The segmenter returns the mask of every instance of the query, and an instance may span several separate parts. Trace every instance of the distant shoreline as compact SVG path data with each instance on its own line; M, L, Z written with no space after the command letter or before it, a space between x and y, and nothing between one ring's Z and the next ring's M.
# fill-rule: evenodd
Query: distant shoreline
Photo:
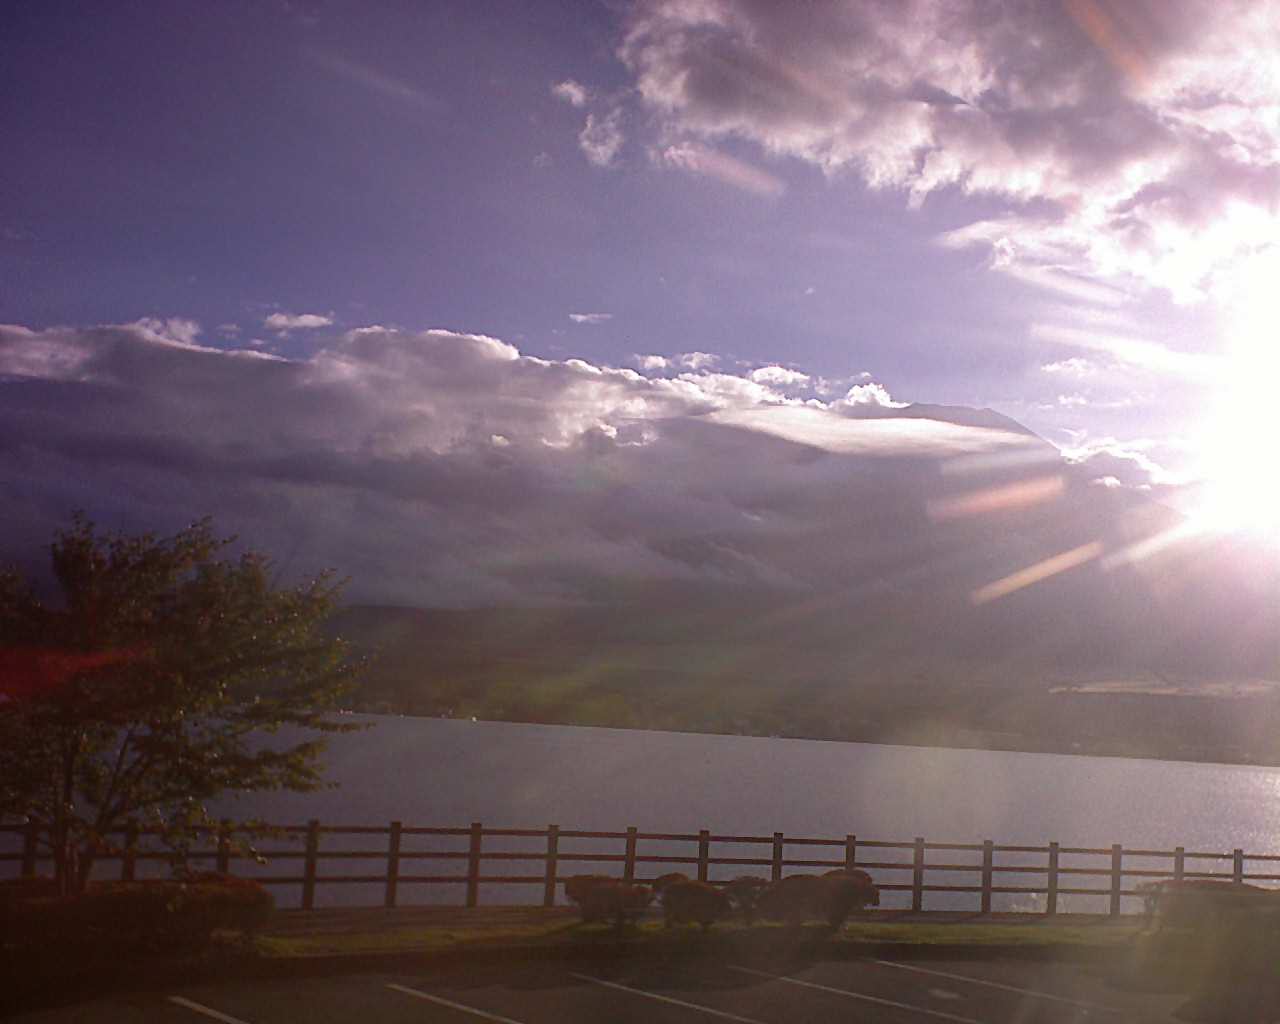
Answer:
M544 726L562 728L577 728L757 739L867 745L921 749L979 751L1071 757L1119 759L1233 767L1264 768L1280 768L1280 755L1273 761L1230 759L1214 756L1208 751L1201 755L1169 756L1127 753L1104 749L1068 749L971 742L924 742L905 737L896 737L889 739L817 736L794 734L769 734L672 727L657 728L612 724L488 717L417 714L406 712L352 708L342 713L476 723L482 725L495 724Z

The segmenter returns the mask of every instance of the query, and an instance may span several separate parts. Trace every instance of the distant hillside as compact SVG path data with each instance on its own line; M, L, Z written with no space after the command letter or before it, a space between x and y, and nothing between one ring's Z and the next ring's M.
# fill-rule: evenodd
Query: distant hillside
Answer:
M683 522L649 545L697 572L687 578L578 580L571 598L541 605L460 609L365 606L344 609L334 626L374 659L359 698L361 707L421 714L897 742L1231 760L1280 760L1280 705L1265 681L1280 678L1280 591L1274 558L1241 542L1207 538L1162 544L1181 517L1140 494L1095 486L1026 429L990 410L916 406L859 414L826 438L831 450L815 452L792 438L808 425L805 410L766 411L681 426L704 451L735 454L734 431L763 431L760 450L807 468L806 515L788 521L792 493L757 499L736 530L702 530ZM1089 684L1118 680L1155 681L1182 696L1091 693ZM941 460L954 428L972 450L973 430L1018 444ZM1261 680L1245 697L1221 698L1224 683ZM786 524L761 533L757 520Z

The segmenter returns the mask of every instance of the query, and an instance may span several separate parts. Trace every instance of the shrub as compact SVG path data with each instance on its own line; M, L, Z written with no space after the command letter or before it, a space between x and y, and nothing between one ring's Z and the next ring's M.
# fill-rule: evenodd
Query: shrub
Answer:
M45 956L54 953L85 957L101 954L193 954L207 948L216 930L254 931L265 922L275 904L270 894L256 881L201 874L184 879L92 883L83 894L71 896L27 895L5 899L0 906L0 944Z

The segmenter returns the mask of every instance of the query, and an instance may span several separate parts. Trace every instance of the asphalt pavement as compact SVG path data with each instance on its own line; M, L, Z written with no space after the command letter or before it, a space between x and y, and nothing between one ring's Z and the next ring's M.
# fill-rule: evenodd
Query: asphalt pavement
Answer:
M735 1021L745 1024L812 1024L855 1021L894 1024L1082 1024L1086 1022L1167 1022L1186 996L1130 991L1109 984L1103 971L1080 964L997 961L896 961L858 959L767 969L758 963L645 963L583 966L566 964L459 968L286 980L232 981L113 996L13 1018L22 1024L153 1024L447 1024L487 1021L514 1024L693 1024Z

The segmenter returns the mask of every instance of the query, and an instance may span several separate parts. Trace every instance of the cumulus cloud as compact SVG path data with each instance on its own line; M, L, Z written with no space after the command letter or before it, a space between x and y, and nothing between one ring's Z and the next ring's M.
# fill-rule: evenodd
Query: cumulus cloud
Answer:
M586 313L569 313L569 319L575 323L582 324L597 324L609 321L613 318L613 314L600 312L590 312Z
M667 357L655 354L638 354L633 357L635 364L645 371L655 371L665 369L671 364Z
M760 383L780 387L791 387L807 385L810 380L810 376L797 370L791 369L776 365L768 365L751 370L748 375L751 380Z
M333 325L334 321L332 317L320 314L299 314L273 313L265 318L264 325L270 329L276 330L282 333L299 329L314 329Z
M1186 477L1168 469L1158 461L1155 453L1159 446L1159 442L1143 439L1124 441L1111 438L1081 441L1062 449L1064 456L1070 464L1077 466L1091 480L1108 489L1121 487L1147 491L1161 487L1176 487L1187 482Z
M622 108L615 108L604 116L589 112L584 126L578 137L580 147L590 163L601 168L611 166L625 140L621 128Z
M719 361L719 356L708 352L695 351L679 354L672 361L677 365L695 371L706 369L717 365Z
M977 0L862 0L811 5L801 17L788 5L746 0L649 0L634 7L619 51L642 101L664 124L665 135L707 143L729 138L750 140L769 153L800 158L830 173L855 172L872 188L900 189L913 204L946 187L1009 201L1010 213L952 234L950 244L990 246L996 267L1066 267L1084 274L1154 283L1185 299L1202 294L1217 274L1280 233L1280 97L1270 56L1280 45L1280 9L1264 0L1101 0L993 5Z
M553 96L578 108L585 106L589 97L589 93L586 87L571 79L567 79L551 86L551 92Z
M889 409L904 407L905 403L895 401L884 386L875 382L853 385L846 393L843 398L834 403L837 407L877 407Z
M222 528L290 560L289 571L332 565L353 579L351 598L427 605L575 599L644 580L741 582L842 587L891 546L910 548L940 461L964 453L1042 444L1026 435L887 407L864 419L841 405L788 397L783 374L743 375L682 367L676 376L647 377L633 369L529 356L498 338L441 330L410 332L374 327L349 330L304 358L287 359L190 345L193 330L162 320L127 325L39 330L0 326L0 497L7 510L0 555L37 550L72 508L83 508L108 526L166 530L211 512Z

